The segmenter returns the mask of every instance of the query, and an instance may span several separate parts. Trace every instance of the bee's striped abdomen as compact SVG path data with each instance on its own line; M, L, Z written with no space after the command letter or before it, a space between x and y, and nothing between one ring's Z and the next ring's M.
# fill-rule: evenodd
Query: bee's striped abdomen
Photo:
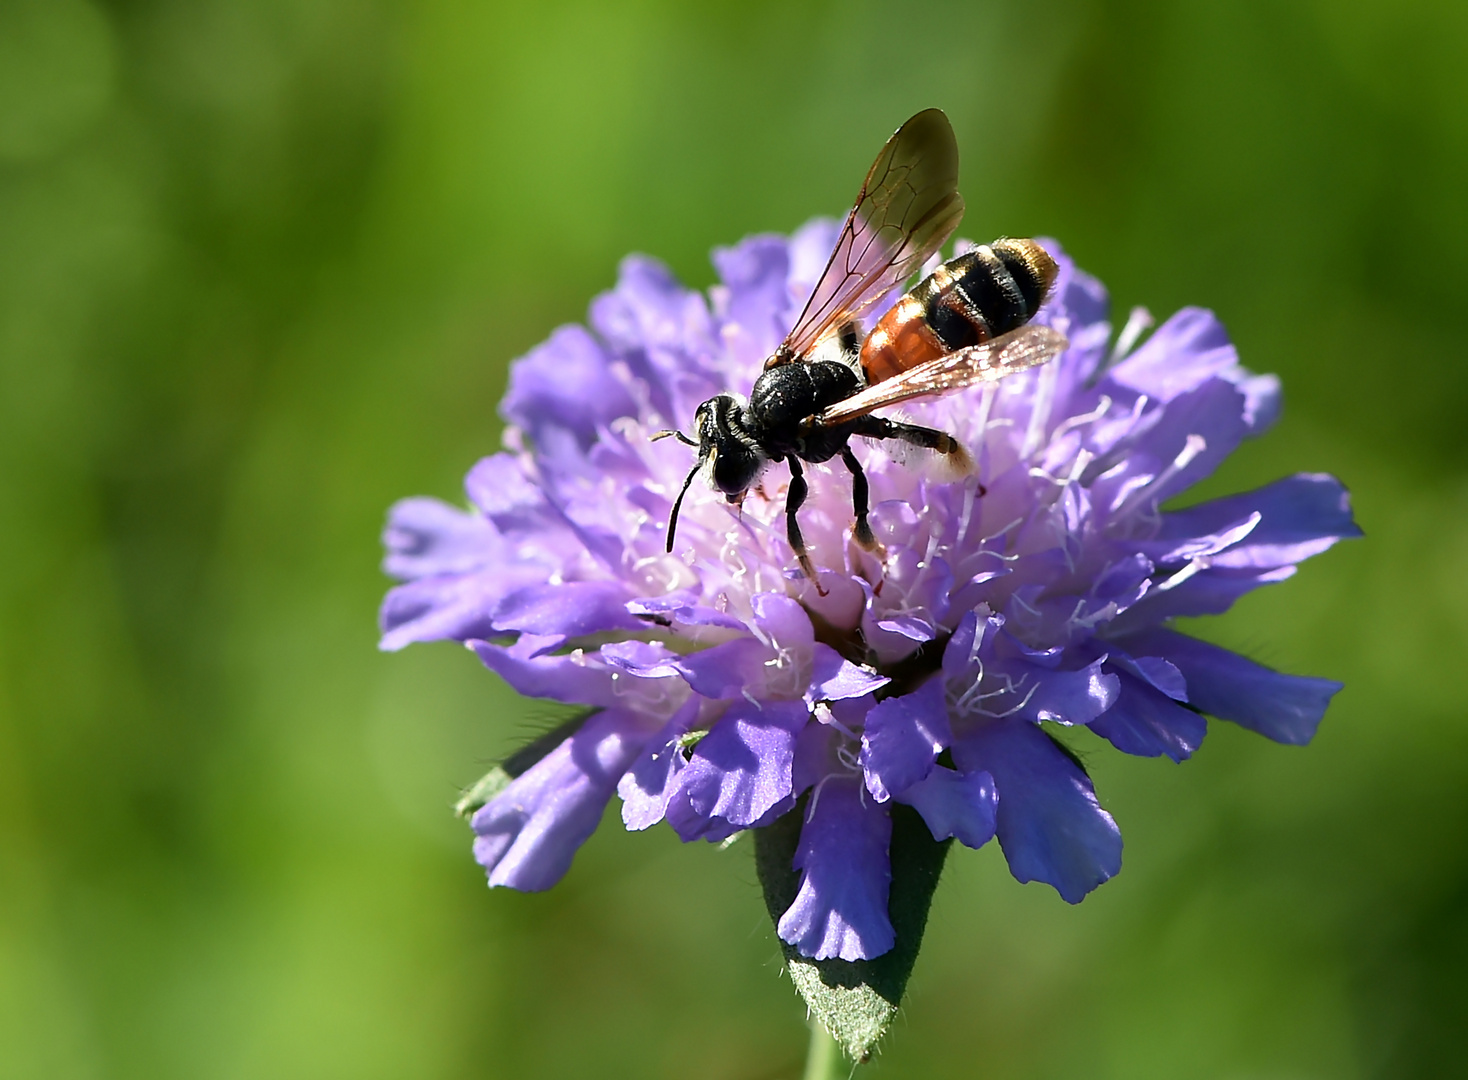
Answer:
M942 265L894 306L878 323L861 348L861 361L869 385L885 380L920 363L990 340L1027 323L1040 308L1057 271L1056 263L1031 239L1006 239L978 247Z

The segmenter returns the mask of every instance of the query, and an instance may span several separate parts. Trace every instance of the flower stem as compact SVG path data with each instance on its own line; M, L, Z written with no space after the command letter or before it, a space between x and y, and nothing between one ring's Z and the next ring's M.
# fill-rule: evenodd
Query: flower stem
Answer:
M835 1040L818 1020L812 1018L810 1022L811 1034L803 1080L848 1080L848 1071L845 1060Z

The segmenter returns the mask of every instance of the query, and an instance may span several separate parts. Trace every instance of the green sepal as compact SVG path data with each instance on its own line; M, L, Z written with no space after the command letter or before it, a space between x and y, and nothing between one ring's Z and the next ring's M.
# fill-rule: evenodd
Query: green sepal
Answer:
M851 962L836 959L816 961L800 955L793 945L781 941L789 975L811 1012L853 1060L864 1063L896 1016L919 951L932 899L952 840L935 841L921 816L909 806L894 803L890 805L893 827L890 849L892 876L888 907L895 934L895 947L874 959ZM804 797L794 810L755 832L756 868L770 916L776 924L797 895L801 875L792 866L805 813Z
M467 818L494 798L514 780L532 767L580 728L598 710L592 709L580 712L538 736L493 767L489 772L463 791L454 805L454 813L461 818Z

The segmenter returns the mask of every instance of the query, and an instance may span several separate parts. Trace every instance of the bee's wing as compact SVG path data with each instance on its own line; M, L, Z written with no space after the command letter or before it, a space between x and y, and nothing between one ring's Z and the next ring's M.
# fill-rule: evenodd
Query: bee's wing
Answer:
M1065 336L1051 327L1031 324L1015 330L996 339L925 362L885 380L831 406L817 416L818 424L829 426L856 419L882 407L919 397L936 395L978 383L995 381L1008 375L1045 362L1062 352L1068 343Z
M869 305L912 274L946 241L963 215L964 203L957 191L958 155L956 139L945 113L930 108L913 116L888 140L869 171L856 202L845 221L827 265L792 330L767 366L790 362L805 356L819 341L859 315Z

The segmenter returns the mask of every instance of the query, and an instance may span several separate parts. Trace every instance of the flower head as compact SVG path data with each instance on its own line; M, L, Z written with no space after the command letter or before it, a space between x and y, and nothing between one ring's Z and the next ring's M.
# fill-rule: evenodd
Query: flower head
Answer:
M954 481L929 460L895 460L890 444L855 446L870 482L876 554L853 543L849 474L808 465L811 494L800 517L819 582L801 576L783 530L785 478L776 465L738 507L696 482L683 503L675 551L663 550L670 510L691 462L688 448L652 434L688 423L699 403L719 392L746 393L822 270L836 227L818 220L789 237L757 236L713 255L721 281L706 296L684 288L650 258L626 259L616 288L593 301L589 328L565 326L514 365L504 403L507 449L478 463L467 477L468 512L421 497L394 506L386 535L388 571L402 580L382 606L383 648L440 638L463 640L518 692L595 709L583 725L474 814L475 853L494 885L543 890L561 877L615 791L630 830L667 820L683 839L720 840L801 807L800 892L778 923L779 936L810 958L870 959L894 944L887 908L892 803L915 807L934 836L978 848L996 836L1017 879L1044 881L1073 903L1120 870L1121 834L1057 731L1083 725L1126 753L1184 760L1200 746L1209 714L1289 744L1309 741L1339 683L1278 673L1168 628L1172 617L1220 613L1248 590L1289 577L1298 562L1357 532L1345 490L1331 476L1298 474L1255 491L1173 512L1160 509L1278 416L1278 380L1245 372L1217 319L1199 308L1180 311L1133 349L1144 320L1136 313L1113 345L1105 291L1051 244L1061 274L1038 319L1065 331L1071 346L1049 365L906 409L918 422L955 434L974 454L976 475Z

